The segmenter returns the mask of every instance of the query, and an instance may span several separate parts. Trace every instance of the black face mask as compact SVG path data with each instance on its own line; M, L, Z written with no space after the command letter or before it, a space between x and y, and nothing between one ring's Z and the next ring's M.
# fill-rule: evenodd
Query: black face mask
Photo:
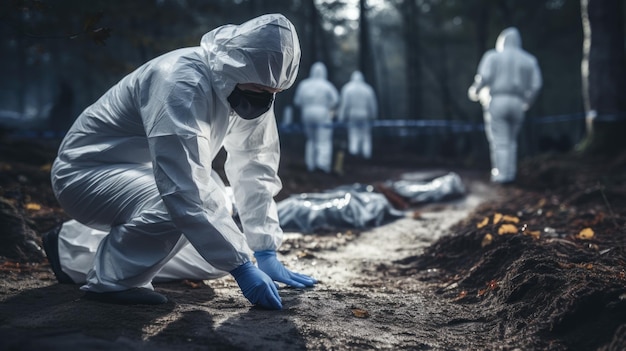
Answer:
M270 109L274 100L275 93L265 92L255 92L240 89L236 86L232 93L228 97L227 99L232 109L242 118L249 120L254 119L262 115Z

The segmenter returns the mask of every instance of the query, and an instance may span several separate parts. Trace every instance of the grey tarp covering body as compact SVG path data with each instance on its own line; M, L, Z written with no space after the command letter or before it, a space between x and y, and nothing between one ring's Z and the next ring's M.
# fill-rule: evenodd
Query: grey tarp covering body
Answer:
M536 58L522 49L519 31L512 27L502 31L497 40L495 49L487 51L482 57L478 67L474 82L468 90L468 95L471 100L479 102L483 105L486 136L489 142L491 163L491 180L497 182L509 182L514 180L516 175L517 149L517 137L525 116L525 112L533 103L542 85L542 76Z
M321 193L305 193L292 196L278 203L278 213L283 230L310 233L326 230L357 229L376 227L397 219L407 216L408 212L396 209L383 194L375 191L375 187L371 185L354 184L354 185L338 187ZM385 182L387 187L412 205L443 201L464 196L467 191L458 173L450 172L442 175L434 176L419 174L405 174L403 179Z
M378 111L378 106L376 96L372 87L364 81L363 74L359 71L354 71L351 76L351 80L342 87L340 96L341 102L338 111L338 121L347 123L348 141L348 150L350 154L360 156L369 159L372 153L372 148L371 121L377 117Z
M323 230L350 229L361 229L379 226L389 221L406 216L404 212L394 209L384 195L373 191L373 187L359 184L355 185L335 188L322 193L308 193L293 195L278 203L278 213L282 227L286 231L295 231L305 233L311 233Z
M327 70L325 65L321 62L316 62L311 66L310 76L299 83L294 94L294 105L300 108L301 114L301 120L304 127L307 140L305 146L305 162L308 170L313 171L318 169L330 174L332 168L333 146L332 142L333 134L333 128L332 124L333 111L336 107L339 101L339 95L336 88L327 79Z
M250 250L275 250L283 241L273 198L282 187L277 174L279 159L279 142L273 108L255 120L246 120L233 113L226 99L238 83L253 83L276 89L286 89L294 83L299 68L300 48L295 28L283 15L272 14L258 17L241 25L224 25L204 35L199 46L175 50L149 61L125 77L79 116L63 140L52 168L52 185L59 202L70 216L91 228L108 232L100 242L83 289L97 292L122 290L139 286L151 287L152 279L174 255L189 243L210 266L223 274L250 260ZM212 177L212 161L223 146L228 153L225 169L241 218L243 233L234 222L224 201L224 192ZM70 250L91 250L96 239L88 230L73 239ZM59 252L62 264L73 252Z
M464 196L466 192L465 186L462 181L461 177L455 172L450 172L446 174L437 176L429 176L406 174L399 180L386 182L386 184L389 188L412 204L422 204L447 200L452 198Z

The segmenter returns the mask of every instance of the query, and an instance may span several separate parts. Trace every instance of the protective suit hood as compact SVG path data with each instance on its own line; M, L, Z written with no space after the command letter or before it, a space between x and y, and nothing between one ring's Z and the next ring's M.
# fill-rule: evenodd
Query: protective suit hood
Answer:
M281 90L287 89L295 82L298 71L301 54L299 40L294 25L284 16L280 14L268 14L256 18L239 25L224 25L213 30L204 35L201 40L201 46L207 56L209 66L213 76L213 86L218 96L224 100L231 93L235 85L241 83L253 83Z
M327 69L325 65L321 62L315 62L312 66L310 72L310 77L313 78L326 79L327 77Z
M521 37L519 32L517 28L513 27L510 27L503 30L498 37L496 43L496 51L501 52L506 48L512 48L521 49Z
M351 81L356 82L363 82L364 80L363 74L359 71L354 71L351 76Z

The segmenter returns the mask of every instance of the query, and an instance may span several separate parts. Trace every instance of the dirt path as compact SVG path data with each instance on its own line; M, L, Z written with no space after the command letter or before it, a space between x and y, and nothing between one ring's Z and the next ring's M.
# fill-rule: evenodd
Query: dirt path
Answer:
M32 271L28 277L21 276L5 280L0 288L0 321L0 350L66 350L70 348L109 350L290 350L437 349L472 349L498 344L497 336L484 320L462 305L452 304L434 295L432 287L409 276L387 277L384 270L395 262L416 254L447 231L450 226L462 219L479 204L495 196L483 182L469 183L469 196L457 201L423 208L419 219L405 218L360 234L343 233L321 237L287 232L283 259L288 267L315 276L320 282L315 288L306 290L281 288L284 306L282 311L268 311L252 308L240 294L235 282L229 277L201 284L195 282L160 284L155 286L173 301L158 307L105 305L83 300L77 286L57 285L49 271Z
M460 306L450 304L434 296L430 287L409 277L393 278L385 276L385 269L395 261L418 254L428 245L446 233L449 227L463 218L478 205L495 195L482 182L471 183L471 192L466 198L444 205L435 205L424 208L420 219L402 219L381 227L362 233L359 238L336 250L323 251L317 254L312 267L308 268L304 265L292 265L319 278L322 282L317 288L304 294L308 303L300 303L294 308L298 310L294 322L299 330L307 331L303 338L307 349L387 349L391 350L440 349L473 349L470 345L485 346L486 332L468 332L475 328L480 329L480 323L469 321L457 323L453 320L464 315ZM323 323L311 323L311 319L316 320L323 318Z

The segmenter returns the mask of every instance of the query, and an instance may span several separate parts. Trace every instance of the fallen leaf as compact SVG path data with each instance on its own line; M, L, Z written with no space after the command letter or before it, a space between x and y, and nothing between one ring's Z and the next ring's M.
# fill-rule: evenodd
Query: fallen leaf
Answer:
M509 234L516 234L518 231L517 227L515 225L509 224L502 224L498 230L498 234L500 235Z
M497 290L499 287L499 285L497 281L496 280L492 280L487 283L487 288L492 291Z
M503 215L500 213L495 213L494 215L493 224L497 224L502 219Z
M489 218L487 217L485 217L481 222L477 224L477 228L479 229L485 227L489 222Z
M481 243L481 247L483 247L487 246L491 244L493 240L493 236L489 233L487 233L483 238Z
M355 317L360 318L368 318L369 316L369 312L366 310L359 308L352 308L352 312Z
M540 239L541 232L539 231L535 231L527 230L523 232L525 234L523 235L528 235L532 237L534 239Z
M305 250L304 250L296 253L296 255L299 259L302 258L315 258L315 255Z
M494 291L499 289L499 285L497 281L496 280L492 280L486 283L487 288L483 289L479 289L478 294L479 297L485 294L490 291Z
M36 211L41 210L41 205L36 203L28 203L25 205L25 209L33 211Z
M465 290L461 290L463 291L460 291L458 295L454 300L455 301L461 300L462 299L466 297L467 295L467 291Z
M588 240L593 238L594 236L594 231L590 228L584 228L578 233L577 238L584 240Z
M422 213L421 212L416 210L411 213L411 218L417 220L423 219Z

